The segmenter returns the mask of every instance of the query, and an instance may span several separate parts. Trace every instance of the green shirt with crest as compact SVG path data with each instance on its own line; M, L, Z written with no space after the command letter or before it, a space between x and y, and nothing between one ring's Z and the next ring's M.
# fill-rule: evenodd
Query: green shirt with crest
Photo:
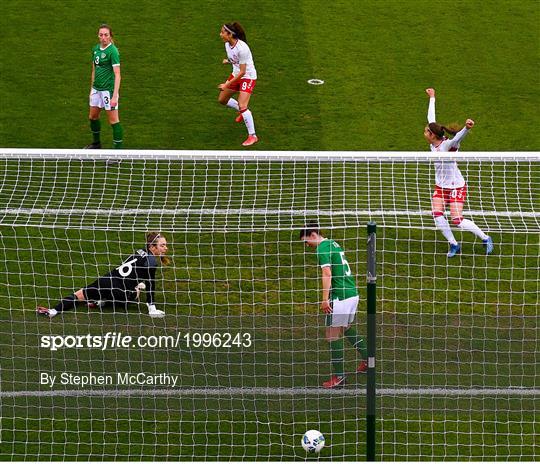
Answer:
M100 44L95 45L92 50L92 57L95 69L93 85L91 86L98 91L108 90L112 93L114 90L114 74L113 65L120 65L120 57L119 52L115 45L111 43L104 49L102 49Z
M330 266L332 275L330 296L330 300L344 300L358 295L354 277L342 249L336 241L329 239L324 239L316 248L317 257L319 266L324 267Z

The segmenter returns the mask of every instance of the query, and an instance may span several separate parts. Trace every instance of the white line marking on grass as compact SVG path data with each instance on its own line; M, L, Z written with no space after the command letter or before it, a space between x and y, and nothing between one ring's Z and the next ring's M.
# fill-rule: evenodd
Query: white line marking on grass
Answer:
M432 216L432 211L406 210L323 210L269 209L246 208L214 209L193 209L189 208L167 209L144 208L111 209L91 208L0 208L0 214L31 215L95 215L108 217L113 216L149 215L153 214L164 216L189 215L251 215L255 216L264 215L289 216L311 216L315 215L322 216ZM516 211L472 211L463 211L464 215L475 216L506 217L521 217L540 218L540 212Z
M274 388L254 387L252 388L199 388L177 389L136 389L114 390L107 389L101 390L80 390L6 391L0 392L0 398L39 397L147 397L162 396L166 397L221 396L314 396L363 396L367 393L365 388L333 390L318 388ZM453 388L449 389L443 388L382 388L377 390L378 396L405 396L470 397L512 396L523 397L540 396L540 389L528 388L487 388L469 389Z

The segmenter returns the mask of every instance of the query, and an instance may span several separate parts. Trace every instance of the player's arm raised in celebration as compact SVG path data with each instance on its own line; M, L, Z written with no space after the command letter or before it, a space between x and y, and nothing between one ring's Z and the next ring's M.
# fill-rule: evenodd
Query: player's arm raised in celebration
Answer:
M427 116L428 123L432 123L436 122L435 109L435 90L432 88L427 88L426 92L430 98L429 99L428 113Z
M467 119L464 127L458 132L456 134L449 142L449 146L453 148L454 147L458 147L460 143L468 133L470 129L474 126L475 122L471 119Z

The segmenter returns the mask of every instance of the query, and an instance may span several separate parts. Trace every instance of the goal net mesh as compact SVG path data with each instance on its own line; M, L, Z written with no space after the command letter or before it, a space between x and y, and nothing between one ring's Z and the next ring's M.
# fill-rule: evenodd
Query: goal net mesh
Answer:
M434 178L433 156L423 153L349 153L123 152L10 150L0 153L0 278L1 456L22 459L294 460L306 458L299 441L306 430L319 429L327 439L321 456L337 460L356 460L365 458L365 375L354 373L361 357L345 340L345 388L327 391L320 385L332 375L331 354L320 307L321 273L315 252L300 241L299 230L309 222L319 222L323 234L342 246L361 294L355 325L365 336L366 222L378 223L377 455L383 460L436 460L539 459L540 357L539 352L540 158L537 153L453 153L469 186L464 214L494 239L495 252L487 257L481 241L472 234L453 228L463 253L447 259L448 243L435 227L430 207ZM157 269L156 307L167 314L161 319L150 318L143 303L123 308L89 309L83 304L50 320L36 316L36 305L54 307L58 301L120 265L125 258L145 245L145 232L160 231L168 240L171 264ZM113 344L130 337L127 347Z

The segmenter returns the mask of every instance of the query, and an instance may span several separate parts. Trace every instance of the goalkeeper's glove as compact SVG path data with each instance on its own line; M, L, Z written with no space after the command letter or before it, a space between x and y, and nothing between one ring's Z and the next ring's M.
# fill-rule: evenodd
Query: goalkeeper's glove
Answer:
M158 310L154 304L147 304L148 308L148 314L151 316L149 317L158 318L164 317L165 313L164 311Z

